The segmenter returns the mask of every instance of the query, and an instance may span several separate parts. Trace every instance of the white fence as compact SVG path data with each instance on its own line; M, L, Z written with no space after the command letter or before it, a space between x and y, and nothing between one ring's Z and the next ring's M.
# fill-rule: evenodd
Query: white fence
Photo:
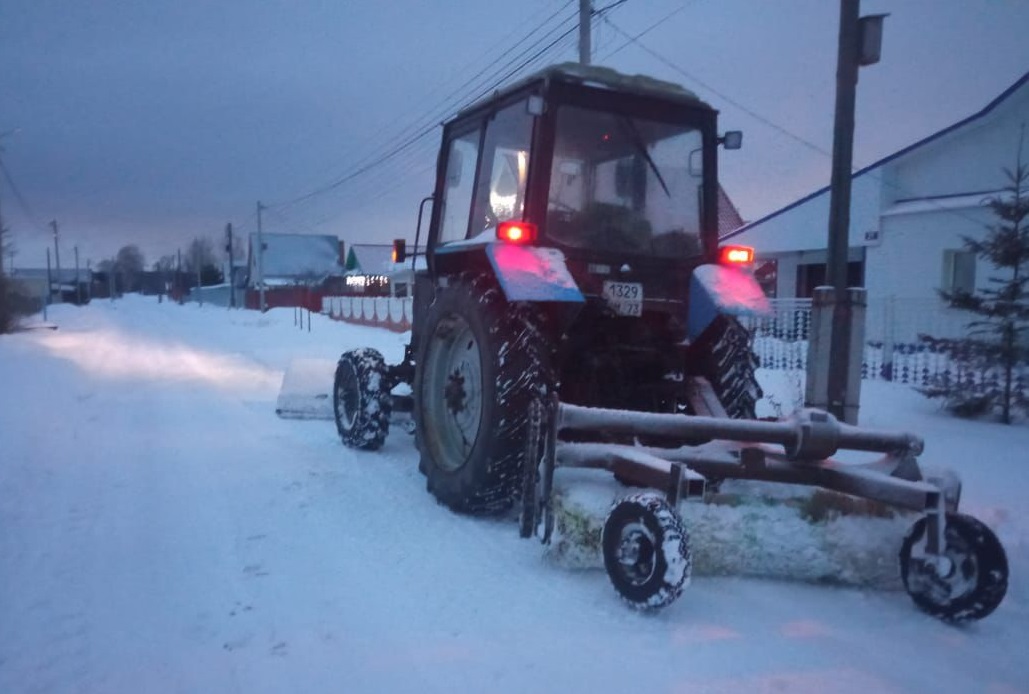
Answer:
M970 378L950 356L919 339L920 334L938 338L960 338L965 336L968 323L976 318L974 314L942 306L939 300L887 298L870 301L867 307L862 372L863 378L888 380L920 386L926 385L941 376L960 382ZM777 299L772 301L772 314L767 317L746 319L744 323L752 333L754 349L764 368L780 370L806 370L808 341L811 317L811 299Z
M397 332L410 331L412 319L412 298L341 296L325 296L322 300L322 313L334 319L357 324L384 327Z
M870 301L866 311L865 345L862 364L862 378L873 380L890 380L922 387L941 375L961 381L969 377L947 355L918 339L923 334L938 338L958 338L964 336L967 323L975 317L965 312L943 307L935 299L886 299ZM753 335L753 346L763 368L802 371L806 369L811 313L811 299L776 299L771 301L772 313L767 317L745 319L744 323ZM412 300L407 298L346 296L325 296L321 312L335 319L357 324L378 326L399 332L410 330L412 321Z

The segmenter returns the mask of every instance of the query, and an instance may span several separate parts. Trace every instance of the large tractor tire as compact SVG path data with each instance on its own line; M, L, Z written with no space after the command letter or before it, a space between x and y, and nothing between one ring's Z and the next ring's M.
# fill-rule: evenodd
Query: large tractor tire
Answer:
M707 378L727 413L730 417L740 419L756 419L756 404L763 394L755 375L759 360L752 350L749 332L734 318L725 315L719 317L707 328L694 348L700 361L700 374Z
M477 514L496 513L508 509L520 492L530 402L537 398L544 402L553 382L548 349L535 311L528 305L507 303L497 287L486 277L453 278L447 286L438 288L434 302L428 307L417 356L413 388L416 438L429 491L442 503L455 511Z

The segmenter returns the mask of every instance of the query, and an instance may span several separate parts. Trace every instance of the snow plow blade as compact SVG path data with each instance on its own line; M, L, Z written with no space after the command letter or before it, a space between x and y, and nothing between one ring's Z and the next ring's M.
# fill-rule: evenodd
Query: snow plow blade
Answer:
M334 420L332 391L336 361L327 359L298 359L291 362L283 377L282 385L276 403L276 414L283 418L293 419Z

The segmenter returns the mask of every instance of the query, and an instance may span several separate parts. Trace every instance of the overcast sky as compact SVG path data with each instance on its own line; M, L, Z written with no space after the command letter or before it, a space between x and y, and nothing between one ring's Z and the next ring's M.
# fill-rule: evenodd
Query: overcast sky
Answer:
M252 232L258 199L274 207L264 215L266 231L335 234L348 243L413 237L418 201L430 192L439 128L384 164L324 195L288 207L281 204L344 176L435 121L508 63L518 64L571 28L577 3L560 0L0 0L0 128L3 159L30 214L5 179L0 182L0 205L17 247L16 266L43 266L51 218L61 223L62 264L68 266L74 245L95 264L129 242L139 244L149 263L200 236L217 237L227 221ZM601 21L594 30L594 62L682 83L719 108L721 128L745 130L744 150L721 154L722 182L746 219L755 219L829 182L839 4L832 0L629 0L607 15L618 30ZM862 13L887 13L882 63L861 69L854 165L867 164L975 112L1029 70L1029 0L863 0ZM574 31L539 59L556 62L577 57ZM633 36L660 22L639 41L662 58L626 41L618 29ZM457 89L492 61L499 61L476 82Z

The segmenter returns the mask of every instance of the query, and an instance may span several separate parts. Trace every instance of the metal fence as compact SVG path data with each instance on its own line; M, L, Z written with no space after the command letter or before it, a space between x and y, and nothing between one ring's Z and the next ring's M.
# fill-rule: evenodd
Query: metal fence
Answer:
M887 380L924 387L940 377L957 383L995 378L997 374L967 369L967 360L953 358L950 353L919 339L920 334L939 338L960 338L965 336L968 323L976 317L968 312L941 306L941 301L934 299L890 298L868 301L862 367L863 378L871 380ZM743 321L754 337L754 350L764 368L779 370L805 370L811 319L811 299L773 299L771 315L764 317L750 317Z

